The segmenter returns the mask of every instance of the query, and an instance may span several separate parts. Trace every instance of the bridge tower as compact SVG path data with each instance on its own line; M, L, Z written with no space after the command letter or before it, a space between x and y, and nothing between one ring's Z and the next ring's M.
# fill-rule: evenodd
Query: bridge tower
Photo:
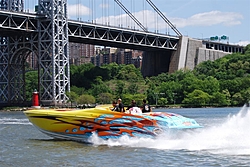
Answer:
M24 86L25 79L24 75L25 73L24 68L25 70L25 60L28 54L30 54L33 49L35 45L33 44L34 40L31 40L31 36L26 34L18 35L14 33L2 33L0 36L0 103L4 105L17 104L22 104L25 100L25 84ZM23 12L23 0L0 0L0 10L4 10L16 12Z
M70 90L69 65L68 40L67 2L67 0L39 0L38 3L37 19L38 17L37 29L34 33L28 32L19 33L14 31L0 34L0 106L23 105L21 104L27 105L26 93L25 84L25 65L27 57L31 55L34 60L38 60L38 85L37 89L39 90L41 105L62 105L67 102L68 98L65 93ZM17 12L23 12L24 0L0 0L0 10L3 10Z
M67 0L39 0L38 9L38 14L42 16L39 20L39 39L38 43L39 49L38 53L39 61L39 85L40 99L42 104L47 105L62 105L67 102L68 98L65 93L70 90L69 52L68 31L67 8Z

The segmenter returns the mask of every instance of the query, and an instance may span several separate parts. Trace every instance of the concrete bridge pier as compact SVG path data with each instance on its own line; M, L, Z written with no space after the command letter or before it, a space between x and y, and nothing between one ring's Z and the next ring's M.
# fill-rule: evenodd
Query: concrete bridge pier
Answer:
M157 75L161 73L169 72L169 66L171 57L173 53L173 51L145 51L143 55L142 66L141 70L143 77L146 77L153 76Z

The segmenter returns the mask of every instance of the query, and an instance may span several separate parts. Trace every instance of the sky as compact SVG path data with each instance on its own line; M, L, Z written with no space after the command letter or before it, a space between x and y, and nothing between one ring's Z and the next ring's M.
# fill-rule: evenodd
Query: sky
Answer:
M232 44L246 45L250 43L250 0L151 0L155 5L174 26L185 36L201 39L208 39L212 37L218 36L219 38L224 35L228 37L226 40L222 40L219 42L228 42ZM68 18L74 20L78 20L115 26L136 29L141 29L113 0L68 0ZM140 23L150 31L155 32L173 35L177 35L167 24L153 9L145 0L119 0ZM32 7L36 5L36 0L26 0L25 8L32 10Z

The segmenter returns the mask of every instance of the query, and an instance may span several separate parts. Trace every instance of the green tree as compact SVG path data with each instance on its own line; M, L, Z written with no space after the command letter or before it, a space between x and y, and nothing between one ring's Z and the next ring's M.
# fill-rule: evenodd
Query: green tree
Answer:
M231 103L231 96L229 91L227 90L229 89L224 89L226 90L222 90L222 93L225 95L227 102L226 102L229 106Z
M142 106L143 102L142 102L144 98L145 100L146 96L143 94L134 94L133 97L134 101L135 99L138 107Z
M72 107L72 103L77 101L78 97L79 97L75 92L71 91L70 92L66 92L67 97L69 98L69 102L71 103L71 107Z
M201 90L197 90L197 89L187 95L184 99L183 102L184 104L188 104L190 106L204 106L208 105L208 104L210 101L211 96L207 93L206 93Z
M182 70L177 70L177 71L169 75L169 81L173 81L178 82L182 80L190 75L193 75L193 72L191 70L185 69L180 69Z
M237 93L235 93L232 97L232 104L236 106L243 105L244 105L245 101L241 93L239 92Z
M242 96L244 101L243 102L245 103L249 103L250 101L250 88L246 89L245 89L241 91Z
M133 94L133 95L138 93L138 89L139 89L138 85L136 83L132 83L128 86L127 93Z
M123 97L123 99L122 99L125 106L129 106L130 105L132 100L135 100L137 105L138 106L140 106L138 107L142 106L142 100L146 98L146 96L142 94L132 94L134 95L130 94L124 94Z
M104 101L98 97L106 93L114 94L116 99L119 98L123 98L123 103L127 98L130 105L130 100L135 99L134 95L141 94L146 97L149 104L156 104L156 93L166 93L158 97L158 103L160 103L162 97L166 101L162 103L175 103L173 102L180 103L187 99L188 95L190 96L195 90L199 90L209 95L209 101L206 101L206 105L214 105L219 106L230 105L239 105L247 101L248 101L248 89L250 86L250 53L248 52L250 45L244 49L245 54L237 53L230 54L214 61L207 61L199 64L193 71L184 69L185 70L179 70L170 74L166 73L162 73L157 76L148 77L143 79L139 69L136 68L132 65L119 65L113 63L99 67L96 67L92 64L86 64L79 66L72 66L71 69L71 90L75 92L79 95L84 94L90 94L95 97L97 97L97 101Z
M234 78L236 79L228 80L221 80L219 81L220 85L220 90L227 90L229 91L231 95L233 95L238 92L240 92L242 88L240 87L243 86L240 78Z
M97 97L97 102L101 104L111 104L112 100L114 99L114 95L113 95L110 93L100 93Z
M250 54L250 45L249 43L246 47L245 45L244 52L246 54Z
M81 95L80 98L79 96L77 100L78 104L95 104L95 100L96 101L94 96L85 94Z
M220 89L220 85L218 80L212 76L210 76L206 77L201 83L200 82L199 89L209 94L209 95L213 95L211 94L218 92Z
M107 93L111 92L110 88L102 81L102 77L100 76L96 78L94 82L94 83L91 84L91 89L90 91L92 95L96 97L100 94L103 93Z
M125 90L124 86L125 88L125 83L123 81L119 80L117 80L115 93L117 98L122 98L123 96L124 93L125 95Z
M180 91L182 87L182 86L179 82L171 81L169 82L164 82L160 84L158 88L158 92L163 93L165 94L161 95L161 97L165 99L164 102L165 103L167 104L168 102L173 104L174 103L175 103L177 99L178 102L178 96L181 95L182 91L181 93Z
M199 64L195 67L195 71L194 71L196 75L205 74L210 76L214 76L216 72L216 69L220 68L219 67L219 65L218 64L213 62L209 60L204 62L203 62Z
M180 83L182 86L182 92L184 92L184 94L188 94L192 92L197 88L199 87L200 81L195 75L191 73L192 74L187 75L183 78L184 79L180 81Z
M38 90L38 71L28 71L30 72L26 72L25 75L25 83L26 95L27 101L29 101L33 98L32 97L34 90Z
M167 104L168 102L166 98L161 98L163 97L159 98L157 103L159 103L157 105L163 106Z
M211 99L210 103L214 106L226 106L230 105L230 101L227 100L227 98L226 94L225 94L218 92L214 92L211 97Z
M70 77L71 81L71 85L74 86L78 87L82 87L86 89L89 89L91 87L91 83L95 77L94 75L91 75L89 71L96 67L93 64L89 63L88 64L84 64L79 66L71 65L70 68L70 72L71 76Z
M111 63L109 64L105 64L101 66L102 69L106 69L108 72L108 76L109 74L110 79L115 79L115 78L118 74L119 69L119 65L116 63Z
M155 91L156 93L156 85L152 82L150 82L148 83L149 87L147 90L147 99L149 104L155 104L156 102Z
M150 77L151 82L155 84L157 87L159 83L165 82L169 81L169 77L168 73L163 73L159 74L160 75Z
M121 80L132 81L136 81L144 79L142 77L141 71L140 73L139 69L135 68L135 66L131 64L127 65L123 65L119 66L121 67L117 75L117 79Z
M84 88L80 87L73 86L69 89L74 92L79 96L86 93L86 90Z

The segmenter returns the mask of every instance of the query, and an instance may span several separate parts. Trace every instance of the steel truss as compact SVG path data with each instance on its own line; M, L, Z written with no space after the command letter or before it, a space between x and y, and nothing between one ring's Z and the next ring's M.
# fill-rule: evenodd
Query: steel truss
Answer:
M2 10L17 11L23 11L24 7L24 0L0 0L0 9Z
M65 93L70 90L69 60L68 43L68 33L67 10L67 0L39 0L39 6L38 13L41 15L46 15L46 17L39 19L39 59L40 71L39 69L40 96L42 103L47 104L52 104L59 105L67 102L68 98Z
M176 50L179 37L162 34L156 34L154 33L135 30L106 26L95 24L91 24L83 22L68 20L68 30L69 40L73 42L79 42L87 40L86 44L87 43L97 44L118 47L120 44L122 48L125 46L129 48L137 48L140 50L144 49L145 50L159 49ZM18 31L27 32L39 32L38 27L38 20L49 20L45 16L45 14L38 15L32 14L16 13L5 11L0 11L0 29L2 32L5 31L8 33L12 30L16 32ZM50 35L51 39L54 36Z
M5 10L0 10L0 99L0 103L6 103L10 104L17 103L21 103L26 100L25 93L25 80L24 75L25 73L24 64L27 57L30 53L37 56L39 61L39 89L41 102L45 104L54 104L56 105L66 103L68 99L65 92L70 91L69 64L68 41L89 44L102 45L141 50L177 50L178 36L172 36L122 28L118 27L113 27L67 20L67 0L39 0L38 9L38 13L34 14L20 12L23 8L11 8L12 12ZM10 0L0 0L0 5L1 9L11 9L5 5L10 5ZM11 2L23 2L17 0Z
M177 46L179 37L152 33L140 31L134 31L130 29L124 29L113 27L113 28L95 24L97 25L81 22L70 21L68 21L69 31L69 36L71 41L78 42L83 42L87 41L89 43L95 44L99 44L118 47L119 46L136 49L137 47L141 50L163 49L170 50L177 50Z
M9 37L9 44L10 42L9 49L9 54L8 75L9 80L8 87L9 96L8 94L8 100L11 104L16 103L22 103L26 102L26 98L25 79L25 65L27 57L31 54L33 55L31 56L37 56L37 50L38 52L37 43L38 37L37 35L33 36L32 34L22 34L22 36L19 36Z
M68 39L67 6L67 0L39 0L39 14L19 13L23 9L18 10L15 8L9 6L21 1L13 1L7 0L5 1L0 1L0 5L1 9L7 9L0 11L0 32L7 35L5 36L0 36L0 97L0 103L10 103L12 104L17 102L21 103L26 100L25 93L25 69L24 65L27 57L32 51L38 54L39 62L39 86L40 98L43 103L56 104L66 103L68 99L65 92L70 90L69 66Z
M13 34L12 32L22 31L23 32L38 32L37 21L38 17L34 14L29 14L17 12L13 12L0 10L0 28L1 32L11 32L11 34Z
M1 14L0 21L0 29L1 33L0 38L0 103L11 104L18 104L22 103L26 101L25 90L25 68L24 66L28 55L35 50L38 50L34 47L37 46L34 42L38 40L37 35L33 36L31 33L26 33L28 29L31 27L28 21L27 17L19 16L20 19L16 20L10 16L12 13L23 11L23 1L17 0L1 0L0 3ZM24 28L26 32L21 33L16 33L18 32L12 30L24 30ZM35 30L34 28L31 29Z
M8 44L8 38L3 36L0 36L0 102L3 103L7 103L8 101L8 49L9 51Z

